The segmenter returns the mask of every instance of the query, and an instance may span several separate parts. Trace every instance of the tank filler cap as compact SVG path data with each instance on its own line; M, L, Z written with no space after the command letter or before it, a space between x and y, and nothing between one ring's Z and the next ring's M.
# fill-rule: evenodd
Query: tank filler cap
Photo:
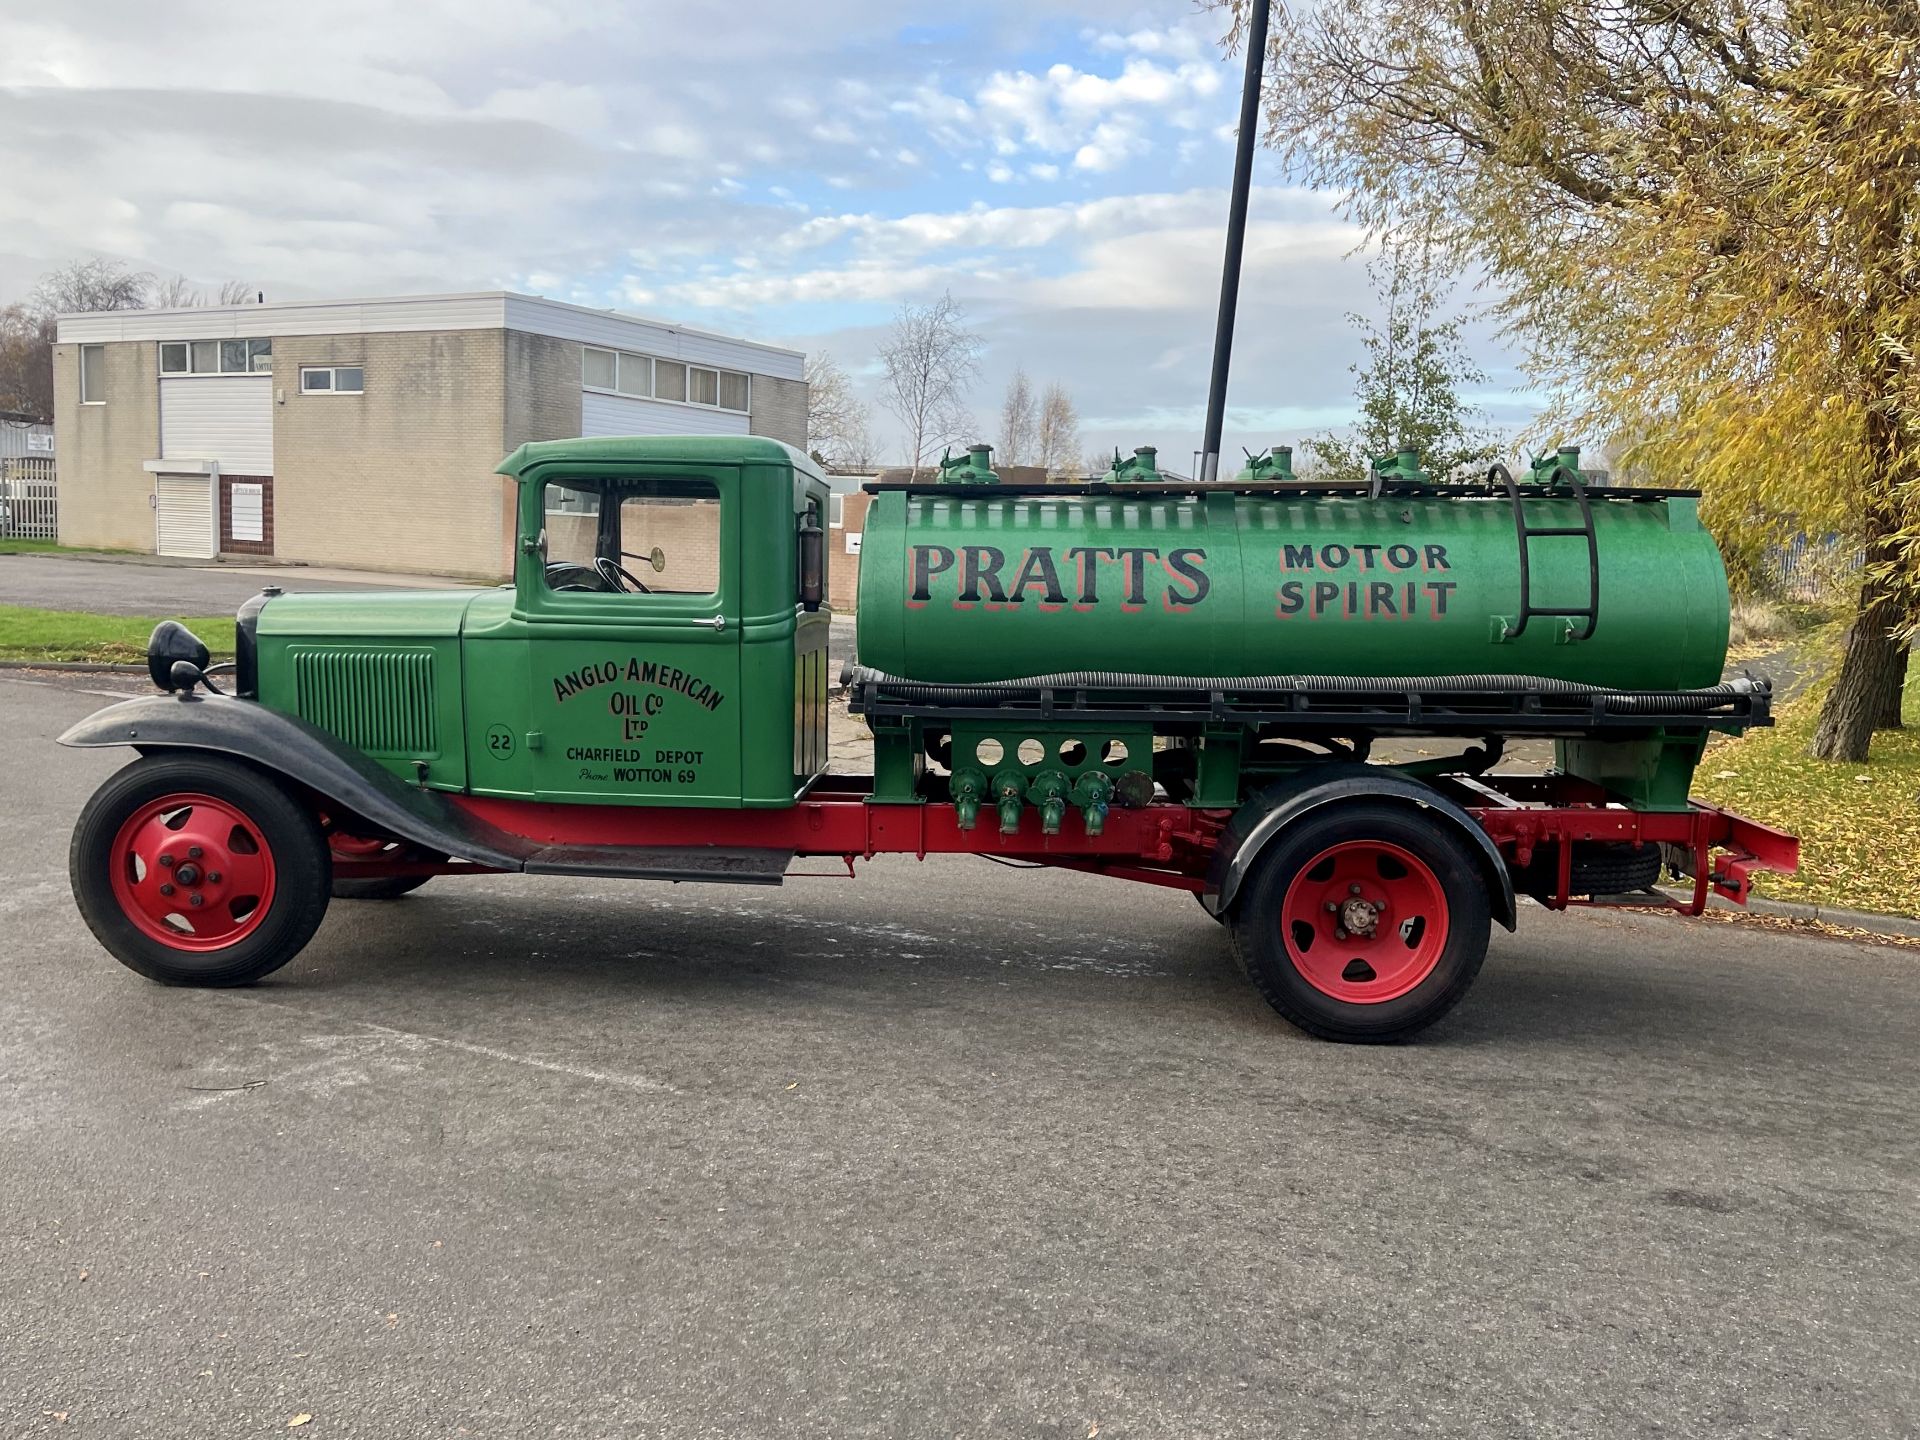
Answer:
M986 443L970 445L965 455L956 458L949 452L939 463L939 484L999 484L1000 478L991 466L992 447Z
M1235 478L1240 481L1268 481L1293 482L1296 478L1292 463L1293 447L1285 445L1274 445L1266 453L1256 454L1249 453L1247 463L1238 473Z
M1116 448L1114 465L1102 479L1110 483L1158 483L1164 481L1164 476L1157 468L1157 446L1140 446L1135 449L1133 456L1123 460Z

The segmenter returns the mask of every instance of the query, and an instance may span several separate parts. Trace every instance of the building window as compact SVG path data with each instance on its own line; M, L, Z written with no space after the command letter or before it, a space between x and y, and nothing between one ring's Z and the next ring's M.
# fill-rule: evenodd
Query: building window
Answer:
M301 367L301 389L302 393L363 394L364 368L359 366L338 366L334 367Z
M652 362L649 358L621 352L618 357L618 389L622 394L639 397L649 397L652 393Z
M82 404L104 404L106 399L105 346L96 344L80 346L80 399Z
M845 495L836 493L830 496L830 509L829 528L844 528L844 507Z
M159 365L161 375L198 375L270 373L272 369L272 341L264 338L163 342L159 346Z
M637 398L649 398L747 413L750 408L750 378L746 373L708 369L634 353L584 345L582 352L582 384L587 389Z

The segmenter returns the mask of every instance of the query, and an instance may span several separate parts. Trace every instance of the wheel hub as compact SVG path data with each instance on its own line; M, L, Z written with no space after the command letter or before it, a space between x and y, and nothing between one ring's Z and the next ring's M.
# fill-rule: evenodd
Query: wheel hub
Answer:
M1380 916L1385 910L1385 904L1376 905L1364 899L1349 899L1340 906L1341 926L1351 935L1370 938L1376 930Z

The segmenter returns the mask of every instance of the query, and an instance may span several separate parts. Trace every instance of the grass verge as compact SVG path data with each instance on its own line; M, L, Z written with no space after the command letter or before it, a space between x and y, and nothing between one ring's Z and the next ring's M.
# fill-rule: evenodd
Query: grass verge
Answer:
M88 547L64 546L53 540L14 538L0 538L0 554L131 554L136 552Z
M1920 917L1920 869L1912 859L1920 848L1920 729L1879 731L1873 739L1870 765L1817 761L1805 753L1822 698L1816 689L1781 708L1775 727L1711 743L1696 776L1694 793L1701 798L1801 837L1801 870L1794 876L1761 875L1756 889L1771 898ZM1920 679L1908 684L1905 707L1906 726L1920 724Z
M110 663L138 663L144 660L148 638L157 621L153 618L101 615L0 605L0 659ZM232 615L207 617L183 617L181 621L207 644L217 658L232 658L235 644L235 622Z

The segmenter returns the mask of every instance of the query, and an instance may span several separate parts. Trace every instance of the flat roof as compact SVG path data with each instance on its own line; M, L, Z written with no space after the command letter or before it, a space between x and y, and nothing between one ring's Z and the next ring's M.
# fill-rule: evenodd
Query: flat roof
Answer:
M59 343L89 343L506 329L795 380L804 378L804 352L665 321L508 291L479 292L75 313L58 316L56 337Z

